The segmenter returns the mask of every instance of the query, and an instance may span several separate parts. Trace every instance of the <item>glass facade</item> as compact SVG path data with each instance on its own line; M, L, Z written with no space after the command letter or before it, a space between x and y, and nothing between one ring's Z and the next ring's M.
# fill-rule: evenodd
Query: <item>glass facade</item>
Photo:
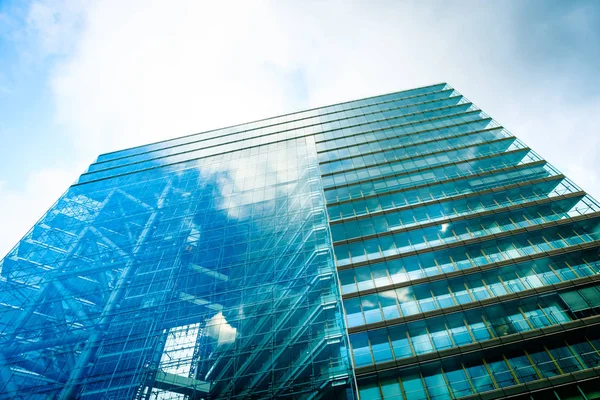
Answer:
M460 398L600 398L600 263L600 204L448 84L443 83L262 120L101 155L0 263L0 398L13 399L381 399L436 400Z

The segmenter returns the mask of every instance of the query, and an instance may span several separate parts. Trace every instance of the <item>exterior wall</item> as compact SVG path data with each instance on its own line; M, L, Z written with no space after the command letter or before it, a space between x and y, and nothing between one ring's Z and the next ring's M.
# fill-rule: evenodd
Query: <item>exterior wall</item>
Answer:
M351 363L313 137L303 137L289 140L74 185L7 256L2 263L0 330L3 338L0 379L1 398L115 399L252 398L353 399Z
M471 397L499 398L552 388L574 381L594 380L600 370L600 335L598 331L600 299L600 205L524 144L447 85L430 93L405 98L408 104L391 111L388 103L368 107L386 119L378 126L317 134L317 147L356 376L361 399L387 399L432 400ZM547 390L536 397L598 398L591 385L555 392Z
M210 399L287 398L310 399L436 399L519 396L594 398L600 366L600 251L600 207L596 201L450 86L444 83L277 117L101 155L0 263L0 398Z

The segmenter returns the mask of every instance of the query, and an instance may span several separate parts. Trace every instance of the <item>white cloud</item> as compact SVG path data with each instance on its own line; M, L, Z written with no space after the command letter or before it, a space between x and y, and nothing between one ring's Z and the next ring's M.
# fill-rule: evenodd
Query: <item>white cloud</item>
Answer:
M34 2L29 13L31 29L38 34L42 51L63 54L52 70L51 83L57 123L74 144L74 153L82 160L90 160L99 153L311 107L443 81L450 83L566 173L573 172L575 181L600 196L600 184L589 178L598 166L595 156L600 143L591 119L600 101L592 89L596 77L578 73L576 53L568 53L569 64L560 64L556 52L571 48L584 54L594 54L584 47L565 46L553 37L546 43L541 33L550 26L553 34L564 28L572 35L586 35L585 46L592 44L588 12L548 21L546 14L525 9L529 3L484 2L429 3L409 2L223 2L182 0L173 4L151 0L86 2L62 0ZM15 204L16 213L27 214L27 210ZM580 71L593 69L587 64Z
M181 2L177 8L163 2L145 2L139 3L105 2L88 10L87 27L73 56L57 68L52 83L56 99L58 118L81 148L104 151L190 133L235 122L244 122L268 111L275 113L283 111L294 99L288 97L289 86L277 77L277 73L286 73L285 57L280 57L284 42L274 47L266 44L274 41L268 37L273 32L267 19L257 27L256 22L269 11L259 4L241 3L234 6L218 2Z
M0 181L0 210L4 211L2 215L2 229L0 229L0 254L5 255L59 197L78 176L72 171L57 167L34 172L29 175L21 188L13 188L5 181Z
M413 3L298 3L242 2L238 3L182 1L175 6L158 1L126 2L103 1L85 8L86 25L72 54L56 67L52 81L58 120L80 149L90 154L182 135L293 110L442 81L451 83L550 158L560 161L570 156L563 151L555 158L546 138L551 135L559 140L567 135L555 129L557 122L569 125L581 121L580 104L545 101L570 90L569 81L561 74L552 82L535 80L536 70L527 71L529 61L519 58L519 30L515 25L515 6L489 7L455 4L451 7L423 7ZM297 84L306 85L307 101L297 100ZM52 38L56 30L51 23L48 32ZM508 25L494 23L500 16ZM574 148L579 144L569 140L569 147Z
M213 339L217 340L218 346L225 344L229 344L234 342L236 338L237 332L237 328L232 327L227 321L222 312L219 312L216 314L207 321L204 329L204 333L208 336L212 337Z
M66 54L72 50L72 46L75 40L78 28L83 22L81 18L84 6L83 0L63 0L53 1L44 0L33 2L30 7L26 19L27 27L30 34L37 38L38 46L43 56L57 54Z

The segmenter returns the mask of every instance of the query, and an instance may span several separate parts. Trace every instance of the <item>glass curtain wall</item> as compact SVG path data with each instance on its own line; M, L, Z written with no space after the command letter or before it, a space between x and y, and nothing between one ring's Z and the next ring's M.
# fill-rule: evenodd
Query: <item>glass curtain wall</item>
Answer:
M123 173L73 185L2 261L0 287L0 398L13 399L213 399L262 398L355 399L349 350L313 136L289 139L248 149L242 142L236 150L196 160L164 165L155 159L153 168Z
M368 107L390 117L378 124L320 133L315 136L353 360L361 399L441 400L485 395L489 400L556 386L558 377L586 381L600 372L597 336L589 327L600 324L600 292L596 289L600 281L600 205L516 137L447 85L428 95L436 98L422 104L420 95L405 97L407 106L390 113L383 104Z
M450 85L443 83L304 111L103 154L80 177L0 263L0 398L12 399L336 399L441 399L520 396L524 398L599 398L600 352L600 204Z

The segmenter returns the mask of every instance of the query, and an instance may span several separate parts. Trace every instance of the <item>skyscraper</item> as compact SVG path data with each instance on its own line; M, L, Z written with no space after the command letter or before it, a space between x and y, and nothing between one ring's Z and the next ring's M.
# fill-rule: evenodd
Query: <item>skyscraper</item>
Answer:
M436 400L456 398L599 398L600 348L600 205L592 198L449 85L444 83L295 113L101 155L0 263L0 398L52 399L385 399Z

